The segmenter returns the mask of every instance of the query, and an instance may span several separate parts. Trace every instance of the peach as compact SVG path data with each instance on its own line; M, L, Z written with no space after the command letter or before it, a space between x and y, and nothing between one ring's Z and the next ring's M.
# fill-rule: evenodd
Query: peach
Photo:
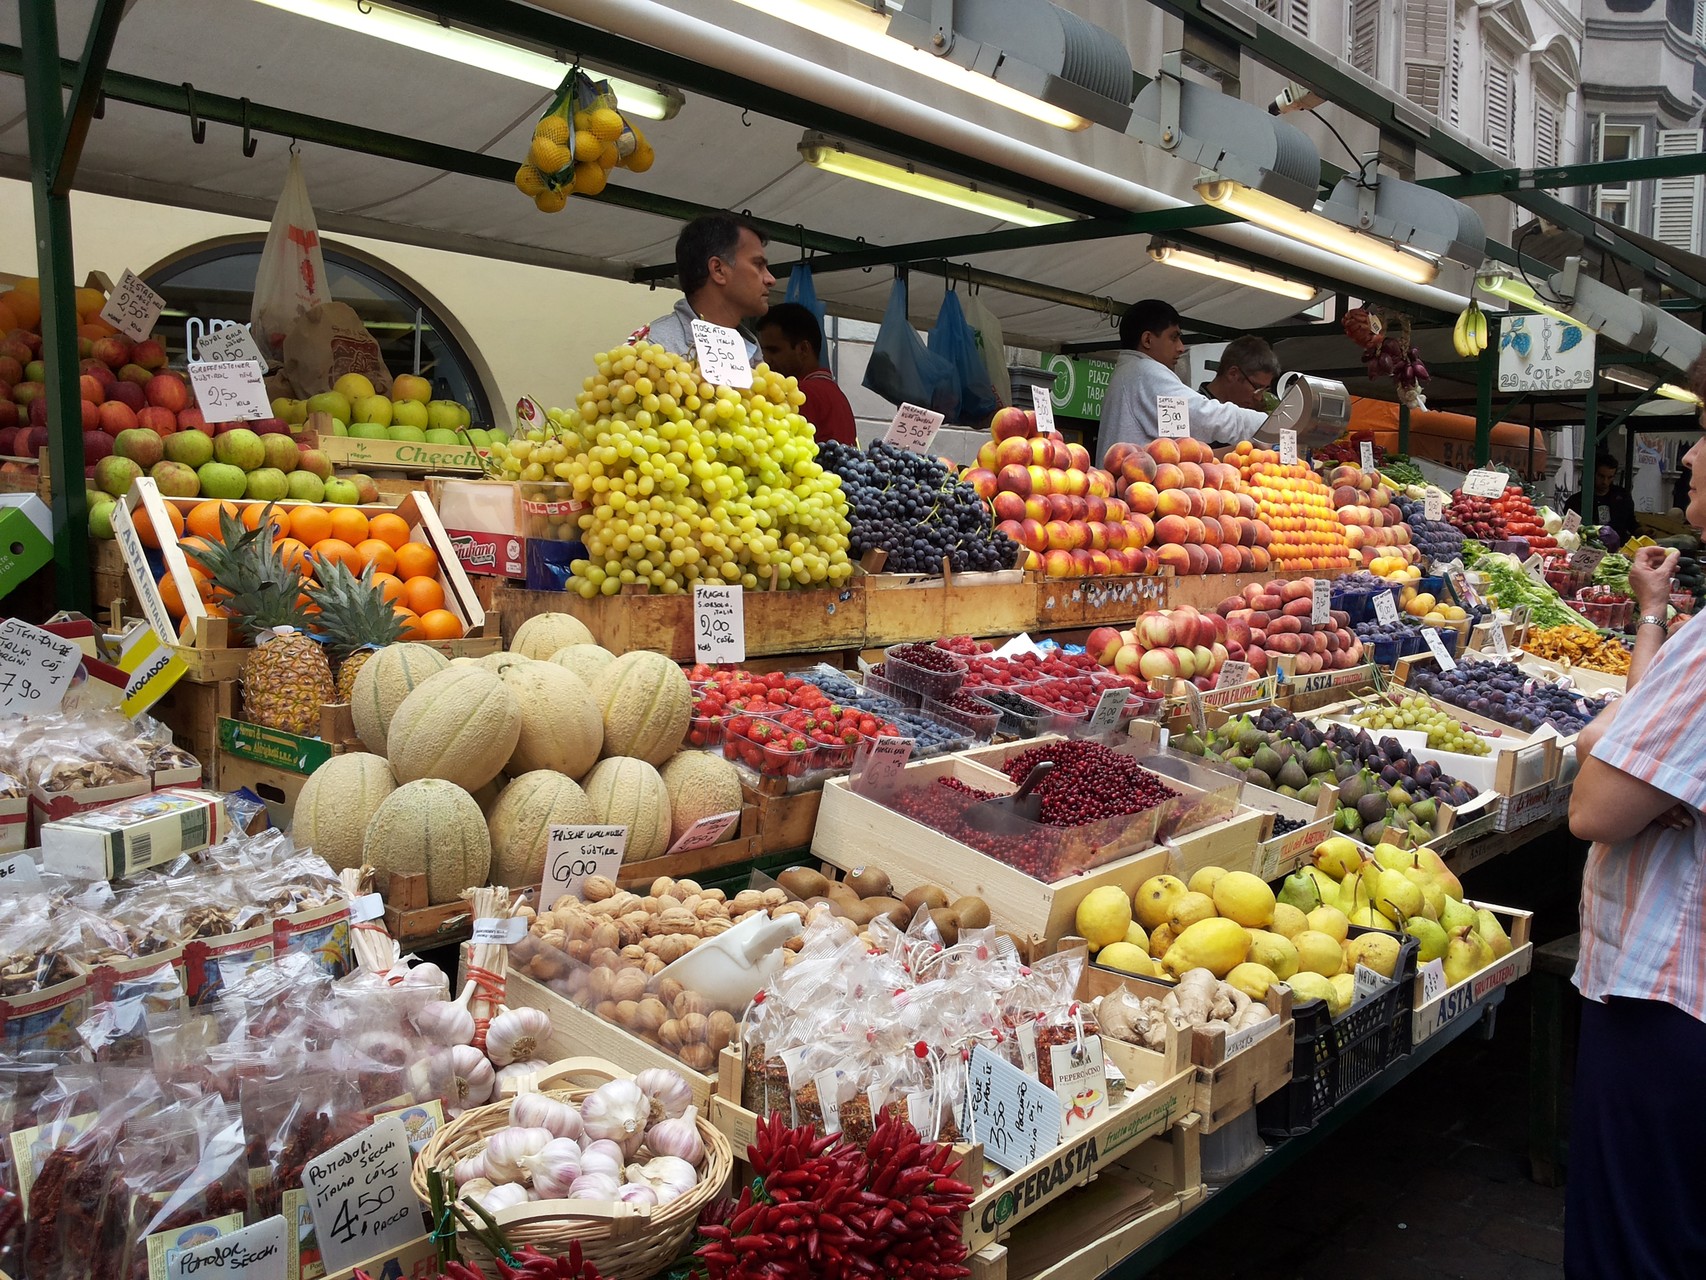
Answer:
M1150 610L1138 616L1131 630L1135 642L1146 648L1168 647L1174 643L1173 621L1169 614L1163 611Z
M1023 496L1031 494L1033 488L1029 468L1017 465L1004 465L997 474L998 490Z
M1099 627L1092 630L1085 639L1085 651L1103 666L1111 666L1118 651L1123 643L1120 632L1110 627Z
M1156 530L1154 522L1145 514L1135 513L1124 522L1129 530L1127 546L1139 548L1146 547L1155 540Z
M1217 670L1219 664L1213 651L1207 647L1199 645L1192 650L1198 674L1208 673Z
M1088 472L1094 463L1088 448L1075 442L1069 442L1067 446L1070 456L1069 465L1074 469L1081 471Z
M1220 543L1228 545L1238 545L1242 540L1242 522L1236 516L1222 515L1216 519L1220 529Z
M1032 494L1024 498L1024 506L1023 517L1034 520L1040 524L1045 523L1051 516L1049 505L1049 495Z
M1124 461L1138 451L1135 444L1125 441L1116 441L1108 450L1103 460L1103 467L1116 474L1120 472Z
M1196 462L1182 461L1178 465L1181 473L1184 478L1184 487L1201 489L1206 482L1203 470Z
M1191 504L1189 495L1184 490L1165 490L1158 494L1154 510L1157 516L1184 516L1190 514Z
M1130 507L1122 498L1104 498L1106 505L1106 518L1112 520L1122 520L1131 514Z
M1156 462L1147 451L1138 450L1129 455L1122 463L1118 473L1128 481L1153 481L1156 471Z
M1191 516L1200 518L1206 515L1207 505L1204 491L1199 488L1188 487L1178 491L1184 494L1188 502L1188 509Z
M1089 551L1090 565L1089 574L1097 576L1106 576L1116 571L1114 564L1109 552L1092 547Z
M1141 661L1146 651L1138 646L1127 644L1121 646L1109 664L1117 674L1131 676L1141 676Z
M992 511L997 521L1016 521L1024 518L1026 500L1017 494L1001 491L993 494L990 500Z
M1164 490L1178 489L1184 487L1184 479L1182 471L1176 464L1168 463L1162 463L1157 465L1154 483L1158 490Z
M1070 550L1077 544L1071 524L1067 521L1059 519L1052 519L1043 527L1048 551L1061 550Z
M999 471L1000 464L997 454L997 445L995 441L991 440L983 442L976 455L976 464L980 467L992 471Z
M1169 514L1163 516L1155 522L1154 538L1157 543L1165 545L1182 545L1189 540L1190 529L1187 523L1188 517L1175 514Z
M1187 544L1184 549L1186 553L1189 574L1201 575L1207 572L1207 559L1206 550L1201 544Z
M1219 517L1223 511L1223 494L1216 488L1205 488L1200 491L1204 509L1201 514L1206 518L1211 517Z
M1214 457L1212 447L1205 442L1192 437L1184 437L1176 441L1182 461L1190 461L1200 464L1212 461Z
M1056 492L1052 481L1053 473L1050 469L1033 464L1026 468L1030 481L1030 488L1033 492L1045 494Z
M1077 565L1070 552L1064 549L1051 548L1043 554L1042 571L1048 577L1065 578L1078 576Z
M1176 646L1171 650L1179 669L1179 674L1182 678L1189 679L1198 674L1198 669L1195 651L1191 648L1186 646Z
M1146 515L1157 512L1159 492L1154 486L1146 482L1133 482L1122 497L1133 513Z
M965 482L969 483L978 495L987 500L993 498L997 491L996 476L994 472L982 467L976 467L968 470L962 477Z
M1258 648L1246 649L1242 660L1249 664L1254 674L1258 676L1265 674L1268 664L1268 657L1265 650Z
M1110 472L1097 468L1091 468L1088 472L1087 488L1089 493L1096 496L1107 497L1114 493L1115 479Z
M1200 545L1205 541L1206 531L1204 523L1199 517L1191 516L1182 517L1187 527L1186 543Z
M1094 521L1104 521L1109 519L1107 501L1104 497L1093 494L1082 500L1085 505L1083 518Z
M1021 529L1019 520L1001 520L996 523L995 527L997 531L1003 533L1016 543L1023 545L1020 535Z
M995 455L998 465L997 469L1015 465L1020 466L1029 466L1032 456L1028 440L1009 437L998 442L995 447Z
M1019 532L1016 540L1022 545L1035 552L1041 552L1047 548L1047 537L1044 522L1028 517L1019 522Z
M1023 439L1032 435L1035 429L1034 413L1023 410L1015 406L1008 406L997 411L991 422L991 433L994 440L1000 442L1015 438Z
M1239 515L1245 519L1256 520L1259 515L1259 509L1257 501L1254 496L1247 494L1238 494Z
M1146 446L1147 452L1159 464L1176 464L1182 459L1178 441L1170 438L1160 438L1149 442Z
M1106 551L1110 544L1107 526L1101 522L1085 522L1084 527L1086 535L1088 548L1093 551Z

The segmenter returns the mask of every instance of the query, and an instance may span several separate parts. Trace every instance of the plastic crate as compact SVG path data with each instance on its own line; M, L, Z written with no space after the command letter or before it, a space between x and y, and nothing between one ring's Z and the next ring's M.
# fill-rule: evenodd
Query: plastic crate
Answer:
M1411 1002L1416 983L1418 943L1415 939L1402 937L1393 984L1360 1002L1336 1020L1330 1018L1325 1001L1315 1000L1294 1005L1295 1046L1292 1082L1257 1105L1258 1128L1265 1137L1296 1137L1311 1130L1331 1108L1410 1050L1412 1030ZM1375 931L1353 926L1349 932L1352 937Z
M721 748L726 759L745 766L766 777L799 777L819 766L820 744L813 744L801 749L790 749L784 743L793 732L778 721L762 716L743 717L770 726L777 740L763 743L754 742L748 737L725 733Z
M944 655L952 661L952 667L947 671L936 670L908 661L904 652L914 647L909 645L898 645L885 649L883 666L885 679L890 683L913 691L925 697L940 699L951 694L963 684L968 674L964 660L946 650L934 649L936 653ZM933 649L932 645L917 645L918 650Z

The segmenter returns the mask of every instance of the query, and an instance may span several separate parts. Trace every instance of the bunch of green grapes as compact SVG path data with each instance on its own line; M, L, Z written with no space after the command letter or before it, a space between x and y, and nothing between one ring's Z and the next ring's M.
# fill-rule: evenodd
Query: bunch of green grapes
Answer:
M644 583L667 594L689 589L695 581L739 584L749 589L844 585L854 573L848 554L847 506L839 477L820 466L811 427L797 412L804 399L794 382L758 365L748 391L702 383L695 361L643 342L599 354L573 411L550 410L551 429L541 441L512 441L510 449L532 446L518 456L520 480L554 478L568 483L574 499L587 505L576 520L588 557L572 563L570 588L585 597L616 594L624 585Z
M1353 721L1361 727L1374 730L1409 730L1426 732L1428 746L1433 749L1478 756L1487 754L1490 749L1482 737L1423 697L1411 694L1394 704L1368 707L1356 714Z
M502 440L492 438L487 468L494 478L525 483L537 483L569 480L568 459L584 450L584 444L577 430L579 423L574 413L552 408L547 414L549 427L536 426L518 430L515 437Z

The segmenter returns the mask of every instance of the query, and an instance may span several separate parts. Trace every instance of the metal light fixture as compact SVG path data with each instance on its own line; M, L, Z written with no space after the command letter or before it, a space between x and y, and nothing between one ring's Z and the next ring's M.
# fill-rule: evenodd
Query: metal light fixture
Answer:
M1340 179L1330 196L1316 208L1322 216L1360 233L1436 260L1452 260L1474 267L1482 261L1486 242L1484 225L1479 215L1467 204L1436 191L1392 177L1378 175L1370 180L1348 176ZM1369 157L1364 172L1373 172L1374 157Z
M1610 381L1639 391L1649 391L1658 396L1688 404L1701 405L1701 399L1689 390L1673 383L1658 381L1654 378L1620 366L1613 366L1601 370L1599 375Z
M555 90L570 68L553 57L406 12L356 0L256 0L261 3L296 16L310 18L338 28L483 69L528 84ZM673 119L685 101L680 92L672 87L638 82L618 77L594 76L608 80L623 112L651 120Z
M1251 287L1302 301L1312 301L1318 291L1313 286L1230 262L1157 239L1151 241L1148 250L1149 256L1156 262Z
M1007 222L1032 227L1062 223L1075 220L1066 214L1038 207L1031 203L985 191L969 183L953 181L924 172L911 163L901 164L853 149L845 143L816 132L807 132L798 147L803 160L821 170L933 201Z
M1535 313L1570 323L1581 323L1576 318L1540 300L1534 288L1524 280L1505 275L1502 267L1487 265L1477 274L1474 286L1482 292Z
M1115 35L1046 0L910 0L902 10L883 0L739 0L743 4L945 84L1059 128L1078 131L1098 122L1122 130L1129 116L1134 81L1129 54Z
M1438 275L1438 264L1348 229L1335 222L1234 181L1210 173L1195 185L1204 202L1284 235L1420 285L1430 284Z
M1650 353L1679 370L1686 371L1706 350L1706 337L1679 321L1660 308L1584 274L1581 257L1566 258L1563 270L1551 278L1548 286L1570 318L1598 331L1601 335L1636 353Z

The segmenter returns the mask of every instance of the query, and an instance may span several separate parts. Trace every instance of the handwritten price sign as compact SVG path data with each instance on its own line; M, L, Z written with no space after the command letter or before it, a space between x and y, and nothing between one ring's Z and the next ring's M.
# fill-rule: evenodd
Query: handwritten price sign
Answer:
M131 271L126 269L100 312L101 318L136 342L144 341L151 335L155 323L164 306L164 299Z
M725 386L744 389L753 386L753 375L744 338L739 330L695 318L691 327L698 356L701 378L714 386Z
M272 416L260 365L250 359L192 364L188 371L206 422L217 423Z
M200 362L253 362L264 365L264 358L249 326L244 324L215 322L220 325L200 339L197 348Z
M1282 428L1279 437L1279 451L1281 463L1288 465L1297 462L1297 433L1294 429Z
M307 1162L303 1169L303 1181L326 1269L330 1274L350 1268L364 1260L403 1247L422 1233L421 1202L410 1187L411 1154L403 1121L392 1115Z
M884 438L884 442L915 453L925 453L944 421L943 414L909 403L903 403L898 409Z
M1189 402L1187 397L1170 395L1157 396L1157 435L1162 438L1182 438L1189 435Z
M1032 385L1031 390L1034 410L1037 422L1038 431L1044 434L1055 433L1057 429L1054 417L1051 388Z
M740 663L745 661L743 588L737 585L711 586L699 584L694 589L694 626L696 661L709 664Z
M82 653L76 644L13 618L0 623L0 717L22 714L39 714L56 710L82 660Z
M549 829L547 857L540 897L540 910L547 910L561 897L583 898L585 882L596 875L615 880L624 858L627 834L627 826L554 826Z
M283 1215L274 1215L260 1222L202 1244L193 1245L171 1255L167 1268L168 1280L185 1280L215 1276L241 1277L245 1280L284 1280L288 1273L287 1228Z
M995 1056L980 1044L973 1046L959 1127L972 1141L983 1143L986 1157L1009 1172L1021 1169L1058 1144L1065 1115L1061 1101L1052 1091L1005 1060Z

